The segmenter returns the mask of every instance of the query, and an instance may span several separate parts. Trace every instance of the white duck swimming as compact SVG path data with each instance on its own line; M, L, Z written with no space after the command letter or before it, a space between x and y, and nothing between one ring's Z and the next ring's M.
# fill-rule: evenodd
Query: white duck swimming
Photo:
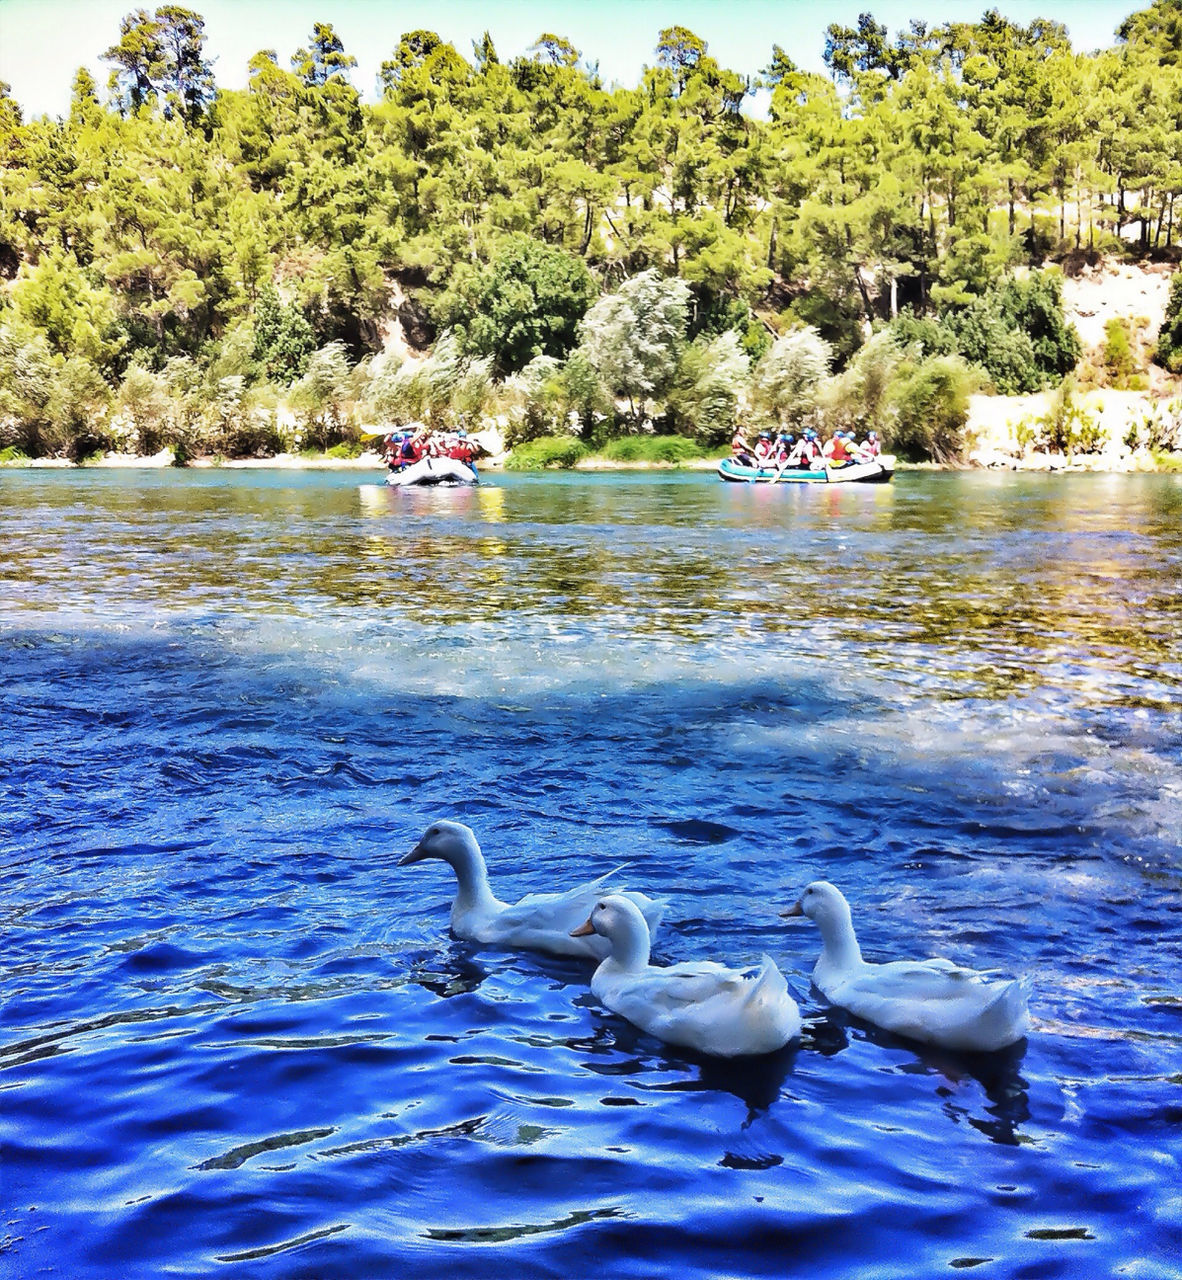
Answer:
M590 981L593 994L609 1009L665 1042L722 1057L767 1053L780 1048L800 1033L800 1013L777 966L767 956L759 966L748 970L732 970L714 962L685 962L665 967L649 966L650 932L642 913L626 896L610 894L601 898L574 937L600 935L610 943L611 953L599 965Z
M442 859L454 869L459 886L451 909L450 926L457 938L509 948L522 948L598 960L608 954L609 944L600 937L573 937L570 930L583 919L599 897L609 890L605 883L615 871L564 892L529 894L514 905L498 901L490 889L486 864L477 839L470 828L456 821L440 820L432 823L413 849L400 860L399 867L432 858ZM652 929L657 928L666 902L630 891L625 895L635 903Z
M992 1051L1011 1045L1025 1036L1028 1022L1029 979L991 980L990 976L941 958L873 964L863 961L852 923L849 904L840 891L827 881L809 883L795 906L782 914L787 917L807 916L819 926L823 943L822 953L812 973L813 982L828 1000L863 1019L904 1037L957 1050Z

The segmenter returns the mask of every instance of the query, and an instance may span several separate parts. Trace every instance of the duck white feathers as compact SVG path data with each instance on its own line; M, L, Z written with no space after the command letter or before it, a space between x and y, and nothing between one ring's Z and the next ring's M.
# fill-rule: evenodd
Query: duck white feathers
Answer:
M600 963L591 980L591 991L607 1008L665 1042L722 1057L767 1053L781 1048L800 1033L800 1013L777 966L766 955L758 967L738 971L714 962L685 962L661 968L649 965L650 933L643 914L628 897L613 894L599 898L583 927L574 931L575 937L598 935L610 943L610 954Z
M1028 1025L1029 979L1001 980L941 958L873 964L862 959L847 900L835 886L823 880L808 884L797 903L784 916L807 916L820 927L823 948L812 975L814 984L829 1001L878 1026L902 1036L956 1050L993 1051L1015 1043L1025 1035Z
M432 823L413 849L400 860L399 867L434 858L447 862L455 870L458 886L450 917L450 926L457 938L512 949L524 948L553 954L600 960L608 953L609 943L601 937L572 937L571 930L586 917L592 906L609 889L606 883L615 871L564 892L529 894L513 905L500 901L491 893L484 856L472 830L461 822L441 820ZM666 902L635 892L626 894L653 930L658 925Z

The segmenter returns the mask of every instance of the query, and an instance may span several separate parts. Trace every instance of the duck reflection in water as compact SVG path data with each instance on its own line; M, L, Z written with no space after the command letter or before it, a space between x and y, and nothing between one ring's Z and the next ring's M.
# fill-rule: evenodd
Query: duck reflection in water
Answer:
M906 1055L883 1069L892 1074L933 1077L943 1114L954 1123L966 1122L996 1143L1016 1146L1030 1139L1023 1137L1019 1128L1030 1119L1028 1084L1020 1073L1028 1043L1024 1040L1002 1050L986 1052L958 1051L924 1044L896 1035L860 1019L837 1006L828 1006L816 1017L805 1018L803 1046L830 1058L849 1049L852 1041L863 1040L888 1051ZM983 1089L985 1105L978 1109L985 1114L973 1114L974 1083Z
M642 1099L644 1093L685 1093L703 1091L730 1093L747 1107L746 1124L772 1108L783 1092L786 1081L793 1072L800 1045L794 1041L776 1051L761 1055L723 1059L682 1047L669 1046L623 1019L616 1016L596 1026L591 1035L580 1038L576 1046L589 1056L579 1065L596 1074L608 1077L638 1077L630 1085ZM575 1002L593 1010L597 1007L592 998ZM686 1067L696 1068L696 1074L687 1073Z
M425 952L409 958L409 977L411 981L441 998L448 998L477 991L489 975L489 971L472 957L470 950L462 945L453 943L445 952Z

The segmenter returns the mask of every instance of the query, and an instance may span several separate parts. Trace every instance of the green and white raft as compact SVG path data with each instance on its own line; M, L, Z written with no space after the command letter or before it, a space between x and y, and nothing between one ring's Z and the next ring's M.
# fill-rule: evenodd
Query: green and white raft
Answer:
M893 455L881 455L870 462L848 464L840 467L805 470L793 468L756 467L746 466L731 458L724 458L718 465L718 474L724 480L736 483L793 484L885 483L890 481L894 473L895 459Z

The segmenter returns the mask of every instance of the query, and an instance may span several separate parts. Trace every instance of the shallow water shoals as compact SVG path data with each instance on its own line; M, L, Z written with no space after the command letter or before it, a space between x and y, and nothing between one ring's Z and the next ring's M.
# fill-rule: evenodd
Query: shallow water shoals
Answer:
M5 1237L0 1255L19 1273L298 1276L572 1274L594 1253L606 1274L769 1275L927 1275L953 1267L996 1276L1179 1273L1180 907L1182 488L1168 477L901 476L885 490L731 489L705 477L504 478L475 491L397 494L332 475L20 475L0 480L0 771ZM595 1006L580 965L469 947L446 937L450 884L442 864L394 867L427 820L446 812L476 827L503 897L628 863L627 880L671 898L657 958L778 959L807 1014L803 1044L765 1062L719 1065L670 1051ZM808 988L816 934L777 915L819 873L847 889L868 955L943 954L1035 975L1035 1028L1025 1047L981 1060L921 1051L828 1011Z

